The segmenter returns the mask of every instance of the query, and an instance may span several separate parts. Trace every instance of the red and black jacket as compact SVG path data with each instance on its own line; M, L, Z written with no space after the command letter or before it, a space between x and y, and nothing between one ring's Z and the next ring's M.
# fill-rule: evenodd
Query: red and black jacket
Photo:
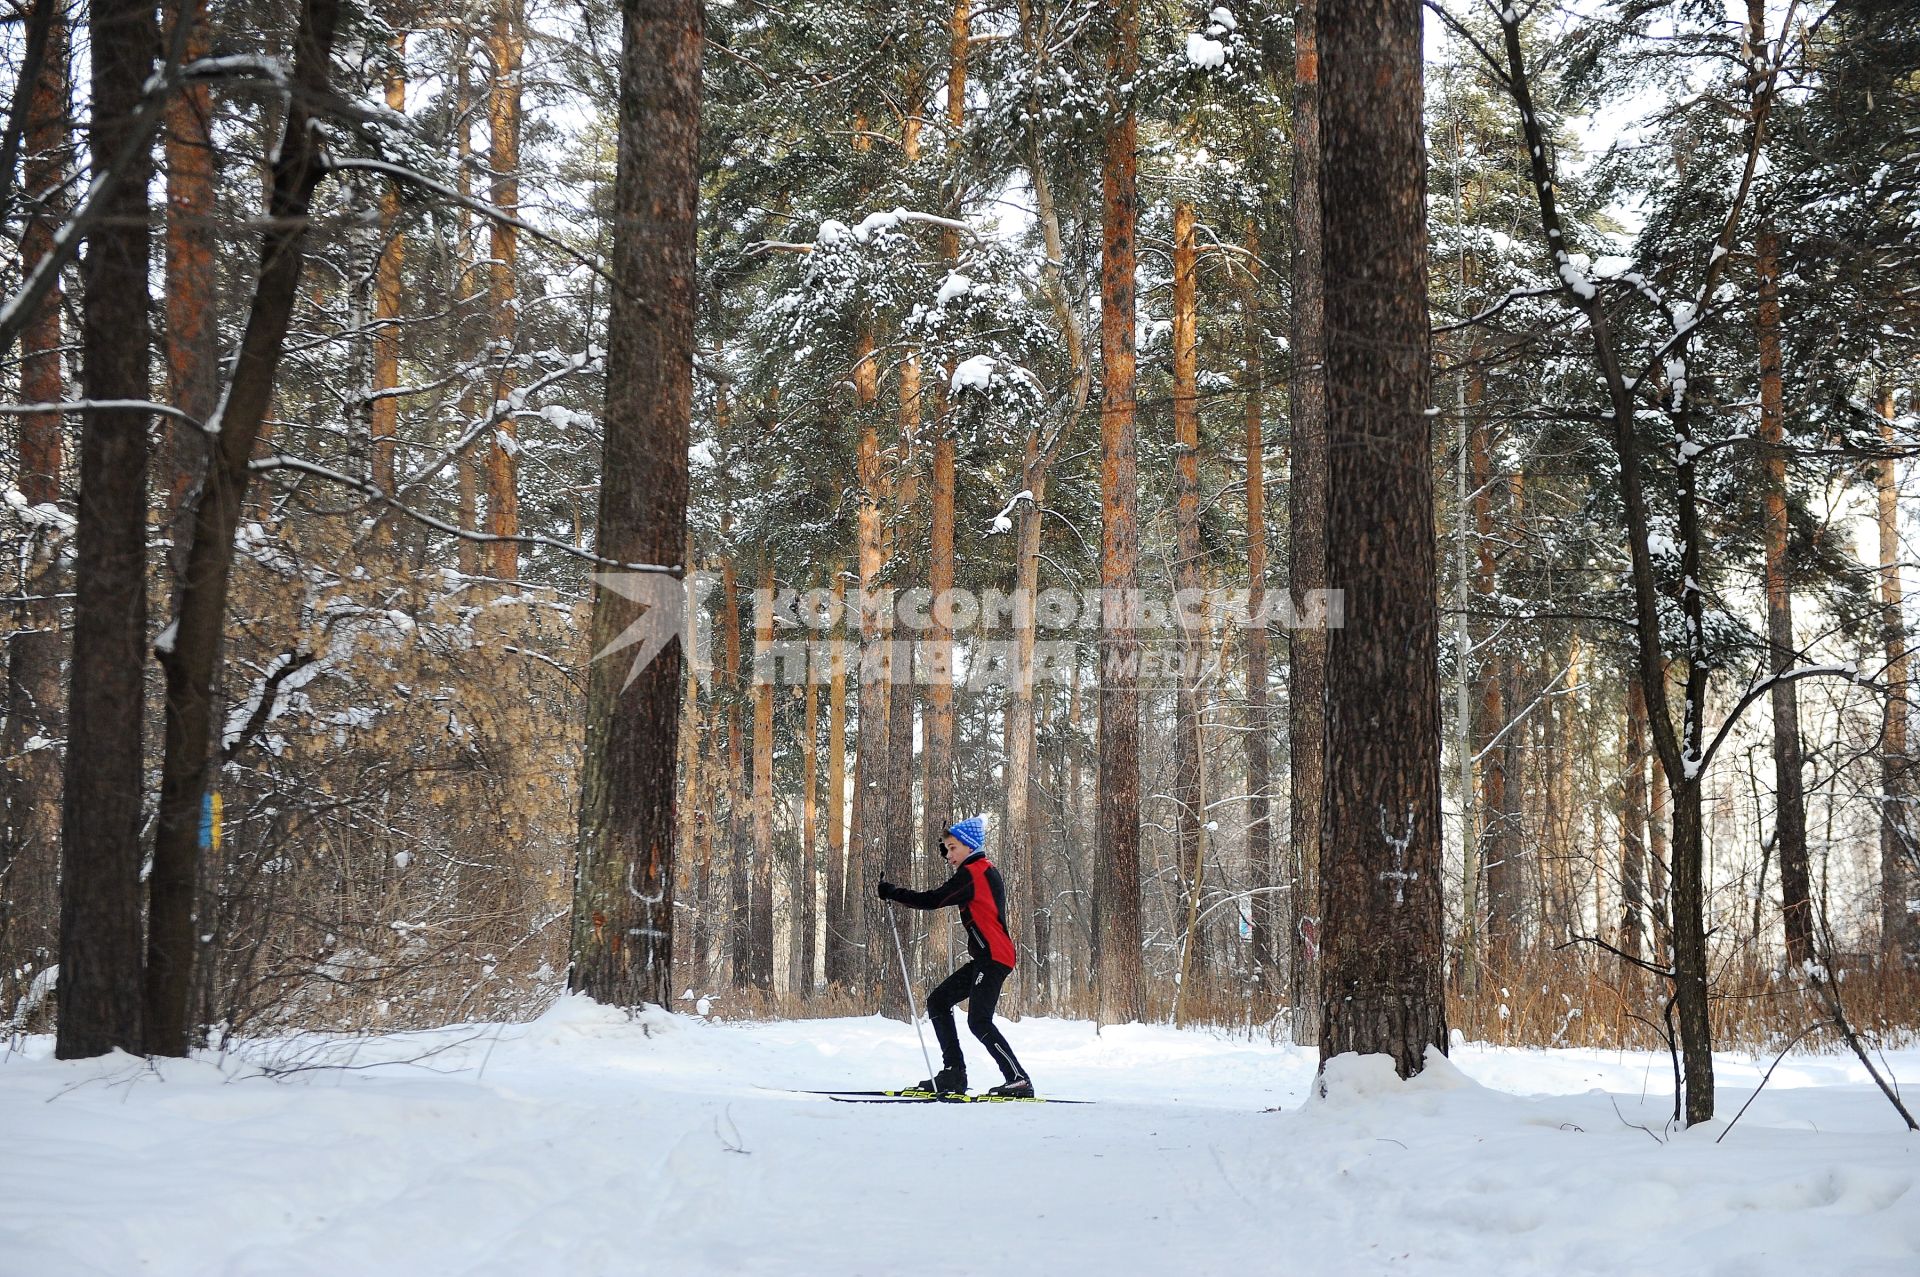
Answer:
M967 936L970 957L988 961L1010 968L1016 966L1016 952L1007 921L1005 891L1001 875L981 850L971 853L944 885L924 892L895 886L889 896L893 901L916 909L930 910L951 906L958 907Z

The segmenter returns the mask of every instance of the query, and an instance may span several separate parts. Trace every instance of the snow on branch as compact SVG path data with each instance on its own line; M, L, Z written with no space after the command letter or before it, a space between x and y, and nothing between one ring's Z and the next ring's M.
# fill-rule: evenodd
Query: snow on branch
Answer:
M1750 686L1723 722L1711 743L1697 760L1690 755L1686 757L1687 778L1691 780L1703 773L1746 709L1777 686L1813 677L1835 677L1867 687L1880 686L1874 680L1861 674L1853 661L1833 664L1814 664L1786 670L1757 681Z
M142 411L179 420L205 433L217 433L217 427L212 426L171 405L138 399L82 399L28 404L0 404L0 415L23 416L57 412L64 413L95 411Z
M374 503L430 528L462 540L484 543L509 543L550 548L600 567L634 572L661 573L676 576L683 574L685 566L624 562L603 557L570 543L540 535L518 535L508 536L470 531L414 508L403 505L376 485L338 470L283 453L277 453L257 458L249 463L249 469L256 474L290 471L323 479L360 493Z
M1011 513L1023 499L1031 503L1034 499L1031 490L1023 490L1013 495L1002 509L992 520L989 530L989 535L1004 534L1012 530Z

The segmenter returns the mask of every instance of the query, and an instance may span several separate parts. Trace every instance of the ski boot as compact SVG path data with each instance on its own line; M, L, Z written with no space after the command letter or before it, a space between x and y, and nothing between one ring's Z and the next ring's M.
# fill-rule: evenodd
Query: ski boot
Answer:
M985 1094L989 1097L1030 1099L1035 1097L1034 1087L1028 1077L1022 1076L990 1088Z
M947 1066L939 1070L932 1079L922 1080L906 1090L911 1093L931 1095L965 1094L967 1090L967 1079L964 1067Z

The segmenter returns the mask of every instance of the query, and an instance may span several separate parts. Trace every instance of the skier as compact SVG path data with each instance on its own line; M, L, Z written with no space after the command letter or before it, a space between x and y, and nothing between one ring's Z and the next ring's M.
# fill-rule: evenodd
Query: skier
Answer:
M941 1048L942 1066L936 1075L911 1088L941 1094L964 1094L967 1088L966 1069L952 1013L958 1002L968 1002L968 1028L989 1051L1006 1080L985 1094L996 1097L1033 1098L1035 1089L992 1018L1003 985L1016 963L1015 947L1008 929L1004 887L1001 875L981 850L985 836L984 820L976 816L950 826L941 839L942 857L956 870L946 883L930 891L916 891L881 880L875 888L880 899L922 910L957 906L966 932L970 959L931 991L926 1006Z

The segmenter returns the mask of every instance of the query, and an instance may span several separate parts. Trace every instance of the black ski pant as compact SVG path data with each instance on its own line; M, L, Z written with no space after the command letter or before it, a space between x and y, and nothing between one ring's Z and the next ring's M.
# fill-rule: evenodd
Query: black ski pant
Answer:
M993 1023L993 1016L1002 987L1012 968L987 960L973 959L956 970L929 994L926 1005L941 1051L943 1067L965 1068L952 1011L961 1001L968 1004L967 1023L972 1034L987 1048L1008 1083L1025 1076L1006 1039Z

